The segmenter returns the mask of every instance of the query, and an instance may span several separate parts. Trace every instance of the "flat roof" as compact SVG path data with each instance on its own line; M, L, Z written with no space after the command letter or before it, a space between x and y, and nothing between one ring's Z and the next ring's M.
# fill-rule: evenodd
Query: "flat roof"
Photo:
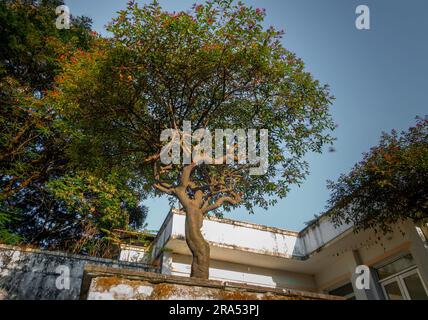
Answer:
M292 231L280 228L268 226L259 224L226 218L220 218L215 216L209 215L205 218L206 220L217 221L222 223L229 224L239 226L248 227L254 229L272 232L286 235L298 237L300 233L296 231ZM186 213L179 209L172 209L173 213L181 215L186 215L184 214Z

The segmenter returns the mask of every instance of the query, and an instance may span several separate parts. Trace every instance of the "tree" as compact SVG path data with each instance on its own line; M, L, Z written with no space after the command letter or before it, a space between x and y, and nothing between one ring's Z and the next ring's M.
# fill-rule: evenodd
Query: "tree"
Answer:
M130 231L142 227L147 214L147 209L139 203L141 199L140 195L128 185L128 181L118 172L110 172L101 178L88 171L84 172L68 173L46 183L46 190L53 203L56 207L55 212L56 217L61 217L64 221L57 221L60 219L46 220L50 224L37 233L31 230L30 234L36 237L32 242L47 241L52 248L63 249L74 252L86 253L93 255L110 257L117 253L118 231Z
M60 70L63 55L70 52L88 50L98 38L90 30L90 19L83 17L72 17L71 30L58 30L55 25L55 8L64 2L56 0L35 1L11 0L0 2L0 109L0 241L8 243L24 243L38 246L75 251L75 242L79 243L79 251L91 251L88 247L104 242L113 228L138 228L143 224L147 211L140 204L143 195L129 185L125 175L117 171L93 178L93 174L87 170L76 170L65 151L69 138L50 102L54 80ZM91 227L91 238L86 237ZM105 190L114 190L108 196Z
M209 246L200 233L204 216L221 209L228 210L243 204L251 213L254 206L267 207L286 195L290 184L301 182L308 169L303 157L309 151L320 152L323 145L333 141L328 131L334 127L328 109L332 99L327 86L322 85L304 70L304 63L281 45L282 32L263 28L264 10L256 9L228 0L214 0L193 7L192 11L175 13L164 12L157 2L141 7L131 2L108 27L114 36L101 42L97 48L88 53L70 55L64 62L63 72L58 79L56 105L74 134L70 155L84 167L98 167L103 171L126 167L128 173L136 176L147 191L157 195L166 194L179 200L186 213L186 241L193 256L191 277L208 278L209 262ZM165 145L160 138L164 130L180 130L187 126L193 131L213 132L217 129L243 130L248 134L250 129L268 133L268 164L263 175L250 175L256 165L238 162L240 152L237 140L229 141L226 154L216 159L224 164L211 164L201 155L193 156L191 163L182 163L192 152L185 148L188 135L181 133L178 142L182 150L180 164L173 163L165 164L161 158ZM254 149L259 154L267 146L261 136ZM235 161L223 163L228 157ZM205 157L213 155L206 151ZM222 150L225 141L221 139Z
M0 161L2 168L0 177L2 184L1 196L6 199L53 170L61 168L64 164L65 158L59 147L58 136L51 127L55 117L52 108L44 104L40 99L52 86L54 78L60 69L59 58L63 52L73 51L79 48L83 49L89 47L92 41L90 34L90 21L85 18L73 18L73 27L68 31L57 29L55 25L55 8L64 2L57 0L36 1L32 0L11 0L0 2L0 40L2 44L0 51L0 102L1 106L0 115L1 134L0 141Z
M72 17L71 30L60 30L56 28L55 21L56 17L55 10L57 6L65 4L62 0L2 0L0 4L0 41L2 45L0 49L0 77L11 77L17 80L21 86L27 86L34 91L41 91L50 87L59 69L58 55L61 50L66 51L78 48L88 49L92 41L90 32L91 20L86 17Z
M328 186L331 191L331 197L328 202L329 211L334 222L338 225L345 223L354 223L356 231L372 228L386 233L390 231L393 224L410 219L415 223L426 223L428 219L428 119L417 118L416 126L412 127L406 132L399 134L395 131L390 134L384 133L380 139L380 143L363 156L363 160L354 166L350 173L341 175L339 179L335 182L330 181Z

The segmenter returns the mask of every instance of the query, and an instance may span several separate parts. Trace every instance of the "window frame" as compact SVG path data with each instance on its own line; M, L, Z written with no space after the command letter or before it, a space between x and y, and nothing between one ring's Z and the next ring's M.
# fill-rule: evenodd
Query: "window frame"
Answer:
M428 290L423 281L419 270L416 266L412 266L379 281L381 287L384 295L387 300L390 300L387 292L385 286L392 283L397 282L399 288L404 300L412 300L405 282L404 279L412 275L417 274L427 296L428 296Z
M408 251L406 251L396 255L388 258L374 265L373 266L374 271L376 271L376 276L378 280L379 283L383 282L401 273L412 269L418 266L415 264L400 271L395 274L389 276L382 279L380 279L378 269L382 268L399 260L410 254L414 260L412 253Z

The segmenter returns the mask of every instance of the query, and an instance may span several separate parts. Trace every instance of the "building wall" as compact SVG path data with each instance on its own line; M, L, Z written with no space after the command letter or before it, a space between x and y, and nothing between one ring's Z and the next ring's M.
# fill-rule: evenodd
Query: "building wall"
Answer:
M298 240L298 233L289 231L242 222L224 219L216 219L214 216L209 219L205 219L203 223L202 232L206 240L213 243L250 250L254 252L287 256L304 256L304 250ZM174 213L168 217L172 221L171 236L177 238L184 237L185 231L185 215ZM168 227L171 223L169 222L167 223ZM165 231L170 230L165 227ZM164 236L163 239L169 239Z
M306 257L331 241L350 232L352 227L350 224L344 224L340 226L335 226L325 215L318 220L300 232L299 231L298 242L299 246L303 251Z
M377 277L376 269L384 263L408 253L411 253L415 260L423 282L427 284L428 277L424 272L428 265L428 254L427 247L424 247L422 239L415 237L416 229L414 225L408 222L394 226L394 232L389 234L383 235L377 234L372 231L365 231L358 234L351 233L342 238L339 242L326 249L331 254L327 257L330 264L330 268L320 268L315 275L315 281L320 292L327 292L331 289L350 282L353 284L355 294L357 299L385 299ZM359 265L364 265L370 267L370 289L366 290L361 290L355 287L355 278L359 275L354 272ZM342 247L338 246L342 243Z
M216 260L210 260L210 279L222 281L231 281L239 283L277 288L285 288L315 292L317 289L313 275L304 274L279 270L258 267L254 266L239 264ZM191 257L186 255L172 254L170 257L170 266L171 270L170 274L181 276L190 276Z
M18 247L13 247L4 245L0 245L0 300L5 299L34 300L74 300L79 299L84 268L88 264L92 264L122 268L129 268L137 270L155 272L157 270L146 265L114 260L67 254L58 252L50 252ZM56 268L62 266L69 269L69 289L58 289L56 283L58 278L61 274L66 275L63 271Z
M121 245L120 250L119 259L120 261L124 261L138 263L150 263L150 258L147 253L147 248L145 247L141 247L133 245Z
M322 294L294 290L284 289L266 288L230 282L226 283L214 280L195 279L186 277L179 277L171 275L156 274L111 268L92 266L86 266L85 272L82 298L90 300L194 300L324 300L328 299L341 300L341 298Z
M398 255L410 252L414 256L423 281L428 282L428 245L419 239L414 224L404 223L396 226L393 234L383 235L376 234L372 231L366 231L355 234L350 225L335 227L327 217L323 217L299 233L237 221L213 218L205 219L203 224L202 233L211 246L211 256L210 279L239 282L270 287L289 288L308 291L325 292L349 282L353 283L357 299L381 299L382 295L377 285L375 268L379 263ZM166 252L158 249L156 254L161 256L162 264L162 273L189 277L190 271L191 257L186 245L184 235L185 216L181 213L173 210L168 216L155 242L157 248L167 248ZM372 290L359 291L355 288L356 266L365 265L371 268ZM265 262L261 268L260 258Z

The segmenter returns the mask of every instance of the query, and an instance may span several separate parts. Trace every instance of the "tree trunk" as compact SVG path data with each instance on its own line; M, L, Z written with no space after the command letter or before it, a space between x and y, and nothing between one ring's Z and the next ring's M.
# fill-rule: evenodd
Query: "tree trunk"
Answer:
M202 226L203 222L203 214L201 210L197 208L190 208L186 210L185 235L187 244L193 256L191 268L191 277L206 279L210 278L209 277L210 247L208 243L203 237L201 231Z

